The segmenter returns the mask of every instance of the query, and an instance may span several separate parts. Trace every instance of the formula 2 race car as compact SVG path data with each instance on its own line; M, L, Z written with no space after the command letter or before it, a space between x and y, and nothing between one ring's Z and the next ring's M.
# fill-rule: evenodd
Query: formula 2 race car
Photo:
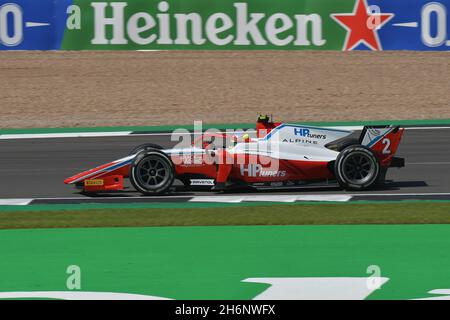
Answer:
M64 183L75 185L85 193L102 193L124 189L124 178L128 178L135 189L145 195L163 194L173 190L174 181L179 179L187 188L201 185L213 191L225 191L243 187L256 189L263 188L294 187L312 183L334 181L342 188L348 190L365 190L383 182L389 167L404 167L404 159L394 156L399 145L404 129L397 126L380 126L364 127L358 139L351 137L353 131L293 124L273 123L268 116L259 116L254 132L255 137L250 138L248 134L204 133L187 147L167 149L151 143L138 146L128 156L67 178Z

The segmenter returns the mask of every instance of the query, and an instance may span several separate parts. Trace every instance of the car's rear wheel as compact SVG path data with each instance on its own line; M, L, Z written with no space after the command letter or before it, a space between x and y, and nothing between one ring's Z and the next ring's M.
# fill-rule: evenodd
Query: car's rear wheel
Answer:
M359 145L359 139L353 138L346 138L348 139L343 139L343 140L338 142L336 145L336 150L340 152L346 148L353 145Z
M359 140L360 139L352 138L344 138L327 144L325 147L335 151L337 151L339 152L352 145L360 145Z
M167 192L173 183L175 175L173 165L169 157L161 151L153 149L154 150L144 150L137 154L130 169L130 179L131 183L136 189L138 191L145 195L152 195L161 194Z
M368 189L374 186L378 180L380 172L380 165L374 153L369 149L360 145L356 146L355 145L345 148L338 156L335 165L335 175L340 186L347 190L361 190Z

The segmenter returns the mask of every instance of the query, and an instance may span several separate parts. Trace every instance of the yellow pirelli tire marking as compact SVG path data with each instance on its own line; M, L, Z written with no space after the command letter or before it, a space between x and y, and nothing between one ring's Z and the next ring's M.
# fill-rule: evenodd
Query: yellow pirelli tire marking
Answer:
M85 180L84 183L85 186L103 186L104 182L103 179L92 179L90 180Z

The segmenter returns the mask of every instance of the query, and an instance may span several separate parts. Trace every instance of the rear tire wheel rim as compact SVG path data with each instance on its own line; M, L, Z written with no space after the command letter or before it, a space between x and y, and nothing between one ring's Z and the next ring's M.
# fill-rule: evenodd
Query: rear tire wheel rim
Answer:
M148 190L156 190L160 188L165 186L170 180L170 171L171 169L169 164L161 158L157 156L148 156L139 162L136 167L136 179L139 184L144 188Z
M345 179L348 183L358 185L363 185L371 181L374 177L376 173L376 165L371 157L364 153L359 152L351 154L344 159L342 165L342 172Z

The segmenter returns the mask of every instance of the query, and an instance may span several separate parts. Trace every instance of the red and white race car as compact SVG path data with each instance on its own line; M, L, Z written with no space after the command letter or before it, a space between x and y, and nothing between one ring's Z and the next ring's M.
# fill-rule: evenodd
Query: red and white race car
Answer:
M181 181L186 187L203 186L215 191L232 190L237 187L264 188L294 187L311 183L337 181L338 185L347 190L363 190L371 188L384 180L388 167L404 167L404 159L394 156L399 145L404 129L397 126L380 126L364 127L358 139L350 137L354 131L283 123L274 123L266 116L259 116L253 138L248 135L228 135L223 133L203 134L190 145L182 148L164 149L156 144L146 144L136 147L128 156L67 178L64 183L75 185L86 193L100 193L124 189L124 178L129 178L134 188L144 195L162 194L171 190L175 180Z

